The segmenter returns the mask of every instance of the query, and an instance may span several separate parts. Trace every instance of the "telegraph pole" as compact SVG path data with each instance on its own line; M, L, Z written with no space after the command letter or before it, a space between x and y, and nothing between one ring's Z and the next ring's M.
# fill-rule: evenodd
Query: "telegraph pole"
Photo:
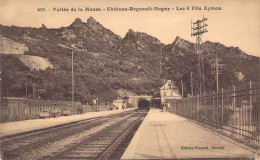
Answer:
M35 99L35 86L34 81L32 85L33 85L33 99Z
M183 81L181 80L182 92L182 99L183 97Z
M219 84L218 79L219 81L219 77L218 75L220 74L219 69L222 68L223 65L219 63L222 62L222 59L218 58L218 52L216 55L216 58L211 60L210 62L213 69L213 73L215 72L216 83L216 87L217 93L216 91L217 98L218 100L219 90ZM217 118L216 123L216 127L218 127L218 122L219 112L217 111ZM217 107L217 109L218 111L219 109L219 102L217 99L217 105L216 103ZM222 113L222 110L221 111Z
M191 95L193 98L193 78L192 75L193 77L193 72L191 72Z
M213 67L213 74L215 74L216 82L216 88L218 94L219 88L219 79L220 69L225 65L221 64L220 64L223 60L219 58L218 57L216 54L216 58L211 60L210 62L211 64L212 69Z
M160 47L160 61L159 68L160 66L159 70L160 68L160 75L162 71L161 69L163 68L161 68L162 66L162 47Z
M216 63L216 83L217 95L218 93L219 88L218 81L218 77L219 73L218 70L219 72L218 65L219 67L218 63L219 65L219 60L216 56L216 61L215 59Z
M202 17L204 18L193 23L191 20L191 36L195 36L196 38L196 52L199 56L198 70L199 72L199 91L201 95L201 92L205 90L204 79L204 70L203 57L201 45L202 43L202 34L208 32L206 27L208 26L205 22L209 19Z
M159 78L161 79L162 78L163 80L162 66L162 45L160 48L160 57L159 70ZM159 85L159 90L160 88L160 83Z
M1 109L0 107L1 112L4 110L2 110L3 96L3 90L2 83L3 81L2 76L3 78L2 73L2 66L3 68L2 64L3 64L2 60L2 56L0 54L0 105Z
M27 99L28 95L27 82L27 78L26 80L26 101Z
M74 59L73 54L74 56L73 50L72 52L72 108L74 108L74 61L73 63Z

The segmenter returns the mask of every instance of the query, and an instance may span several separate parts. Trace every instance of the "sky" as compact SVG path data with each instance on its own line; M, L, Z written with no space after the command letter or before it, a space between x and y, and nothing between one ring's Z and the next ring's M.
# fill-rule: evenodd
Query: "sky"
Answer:
M260 0L172 0L114 0L54 0L0 0L0 24L7 26L36 27L41 27L43 24L49 28L56 28L69 26L76 18L80 18L85 22L91 16L105 27L124 38L128 30L132 29L135 31L144 32L157 38L164 44L168 44L173 42L177 36L195 43L196 41L195 37L191 37L191 21L202 19L203 15L208 19L208 32L203 34L202 41L204 42L208 40L214 42L218 42L228 46L238 47L247 54L254 55L260 57ZM128 7L144 8L149 7L170 8L170 11L142 11L138 12L134 11L108 11L106 7L130 8ZM66 8L70 10L72 8L83 8L83 11L54 11L53 8ZM84 11L85 7L96 8L101 8L102 11ZM221 10L204 10L204 6L211 7L221 7ZM192 10L192 6L197 7L201 7L201 10ZM38 8L45 8L46 11L37 11ZM179 8L185 7L185 10L176 10L177 6Z

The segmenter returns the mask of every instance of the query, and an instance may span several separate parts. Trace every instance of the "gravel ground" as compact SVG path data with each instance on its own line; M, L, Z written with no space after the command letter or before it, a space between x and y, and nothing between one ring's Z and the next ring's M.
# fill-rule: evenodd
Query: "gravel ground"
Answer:
M1 127L0 133L0 137L6 136L23 132L25 132L39 129L46 128L59 125L68 123L81 120L92 118L117 114L127 111L134 110L134 108L129 108L131 109L119 110L108 111L94 112L90 112L80 115L63 116L54 118L44 119L37 119L20 121L12 122L0 123L0 129Z
M76 134L57 141L49 143L48 145L45 145L35 149L29 152L26 152L22 155L16 158L16 160L22 160L35 159L33 160L40 159L44 159L43 157L52 155L58 152L64 151L67 147L76 143L78 143L83 140L87 138L91 135L98 132L107 127L117 122L123 118L121 117L119 118L114 118L113 121L109 121L99 126L95 127L92 128L92 129L81 132ZM123 116L126 117L130 117L128 116Z

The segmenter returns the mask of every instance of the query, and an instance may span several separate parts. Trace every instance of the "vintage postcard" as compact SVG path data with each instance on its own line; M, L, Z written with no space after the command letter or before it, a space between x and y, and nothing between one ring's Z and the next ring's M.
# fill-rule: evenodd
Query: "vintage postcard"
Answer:
M6 160L81 159L212 159L260 159L260 87L260 0L142 0L41 0L0 0L0 159Z

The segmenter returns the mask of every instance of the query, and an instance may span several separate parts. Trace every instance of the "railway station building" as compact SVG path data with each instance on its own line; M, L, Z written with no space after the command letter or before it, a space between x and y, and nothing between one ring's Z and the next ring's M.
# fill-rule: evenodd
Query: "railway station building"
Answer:
M182 98L179 92L179 90L171 80L167 80L164 84L160 89L161 103L164 106L168 108L172 107L171 106L170 102L177 99L181 99Z

